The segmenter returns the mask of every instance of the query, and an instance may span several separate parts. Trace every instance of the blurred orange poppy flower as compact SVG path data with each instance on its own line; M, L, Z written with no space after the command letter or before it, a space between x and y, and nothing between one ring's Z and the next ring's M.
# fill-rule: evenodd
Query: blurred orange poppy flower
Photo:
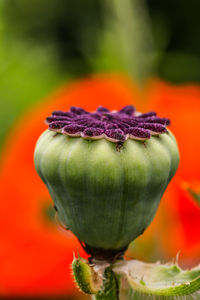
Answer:
M193 179L199 179L200 158L197 151L200 145L198 138L198 128L200 128L200 88L194 86L184 87L175 87L156 81L147 86L143 94L134 86L130 80L122 76L112 75L102 75L78 81L62 88L36 108L31 110L13 127L2 152L0 168L0 188L1 192L0 229L1 246L0 251L0 295L18 296L23 295L55 295L76 292L68 268L72 260L73 252L78 248L78 242L72 234L59 228L48 217L48 207L52 202L46 188L35 172L33 162L33 155L35 144L41 132L45 129L44 120L54 109L68 110L71 105L80 106L89 110L94 110L99 105L106 106L111 109L118 109L124 105L132 103L143 110L154 109L162 116L170 117L172 121L172 130L176 136L180 147L181 157L180 169L168 189L155 220L150 228L142 239L143 243L156 234L159 236L158 241L166 254L170 257L175 255L178 250L182 250L186 258L199 255L199 237L200 213L199 209L190 196L181 186L182 180L192 183ZM82 256L84 252L79 248Z
M172 121L171 129L177 139L180 152L180 164L176 175L166 192L163 201L161 205L160 214L161 219L158 228L160 228L160 237L167 253L170 257L175 256L176 252L180 251L185 264L195 263L200 256L200 207L194 200L191 195L187 190L186 185L196 189L197 181L200 187L200 155L199 157L200 145L199 133L200 127L200 86L192 85L188 85L176 86L157 81L149 85L148 96L148 108L155 109L158 113L162 115L166 114Z

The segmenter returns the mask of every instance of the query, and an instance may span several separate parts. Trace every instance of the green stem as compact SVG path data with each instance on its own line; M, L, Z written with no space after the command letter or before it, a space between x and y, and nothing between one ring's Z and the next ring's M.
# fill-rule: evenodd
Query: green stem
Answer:
M113 272L111 267L109 267L105 269L103 283L101 290L94 296L96 300L119 300L119 294L120 284L116 274Z

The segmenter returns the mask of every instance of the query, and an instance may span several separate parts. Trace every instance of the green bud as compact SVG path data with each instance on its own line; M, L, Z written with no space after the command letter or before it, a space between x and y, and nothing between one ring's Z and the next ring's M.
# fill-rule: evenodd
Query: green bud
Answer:
M83 292L86 294L97 294L100 290L103 283L103 277L97 273L94 269L92 265L90 265L87 261L82 258L81 257L77 258L74 257L74 259L72 263L72 270L74 278L78 288Z
M92 298L98 300L118 300L119 290L119 281L116 274L112 270L111 266L107 264L90 264L82 258L74 258L72 265L72 269L74 278L78 288L85 294L96 295Z

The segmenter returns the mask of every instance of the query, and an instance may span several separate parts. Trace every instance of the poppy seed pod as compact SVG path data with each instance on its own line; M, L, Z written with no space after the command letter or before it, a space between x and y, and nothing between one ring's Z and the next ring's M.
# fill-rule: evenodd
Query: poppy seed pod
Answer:
M133 106L127 106L118 111L110 111L106 108L100 107L94 112L90 113L81 108L73 107L68 112L54 111L51 116L46 119L49 128L42 134L37 143L34 158L36 170L46 185L56 206L59 218L85 245L86 250L94 257L98 259L109 259L125 250L130 242L142 234L152 220L154 216L161 198L167 186L177 170L179 159L179 154L175 138L170 131L166 128L170 123L169 119L157 117L155 111L144 114L137 112Z

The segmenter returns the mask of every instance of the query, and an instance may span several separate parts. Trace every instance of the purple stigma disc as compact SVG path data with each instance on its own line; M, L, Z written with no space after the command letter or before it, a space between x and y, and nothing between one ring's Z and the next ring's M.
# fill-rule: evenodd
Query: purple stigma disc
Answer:
M47 117L45 122L48 124L48 129L63 134L76 137L81 137L87 139L97 139L104 138L112 142L124 142L128 139L143 140L149 139L153 135L163 134L167 132L167 126L171 124L169 118L163 118L157 117L156 112L153 111L145 113L138 113L133 105L128 105L117 111L111 111L105 107L100 106L93 112L88 112L82 108L73 106L69 111L60 111L62 110L53 111L51 116Z

